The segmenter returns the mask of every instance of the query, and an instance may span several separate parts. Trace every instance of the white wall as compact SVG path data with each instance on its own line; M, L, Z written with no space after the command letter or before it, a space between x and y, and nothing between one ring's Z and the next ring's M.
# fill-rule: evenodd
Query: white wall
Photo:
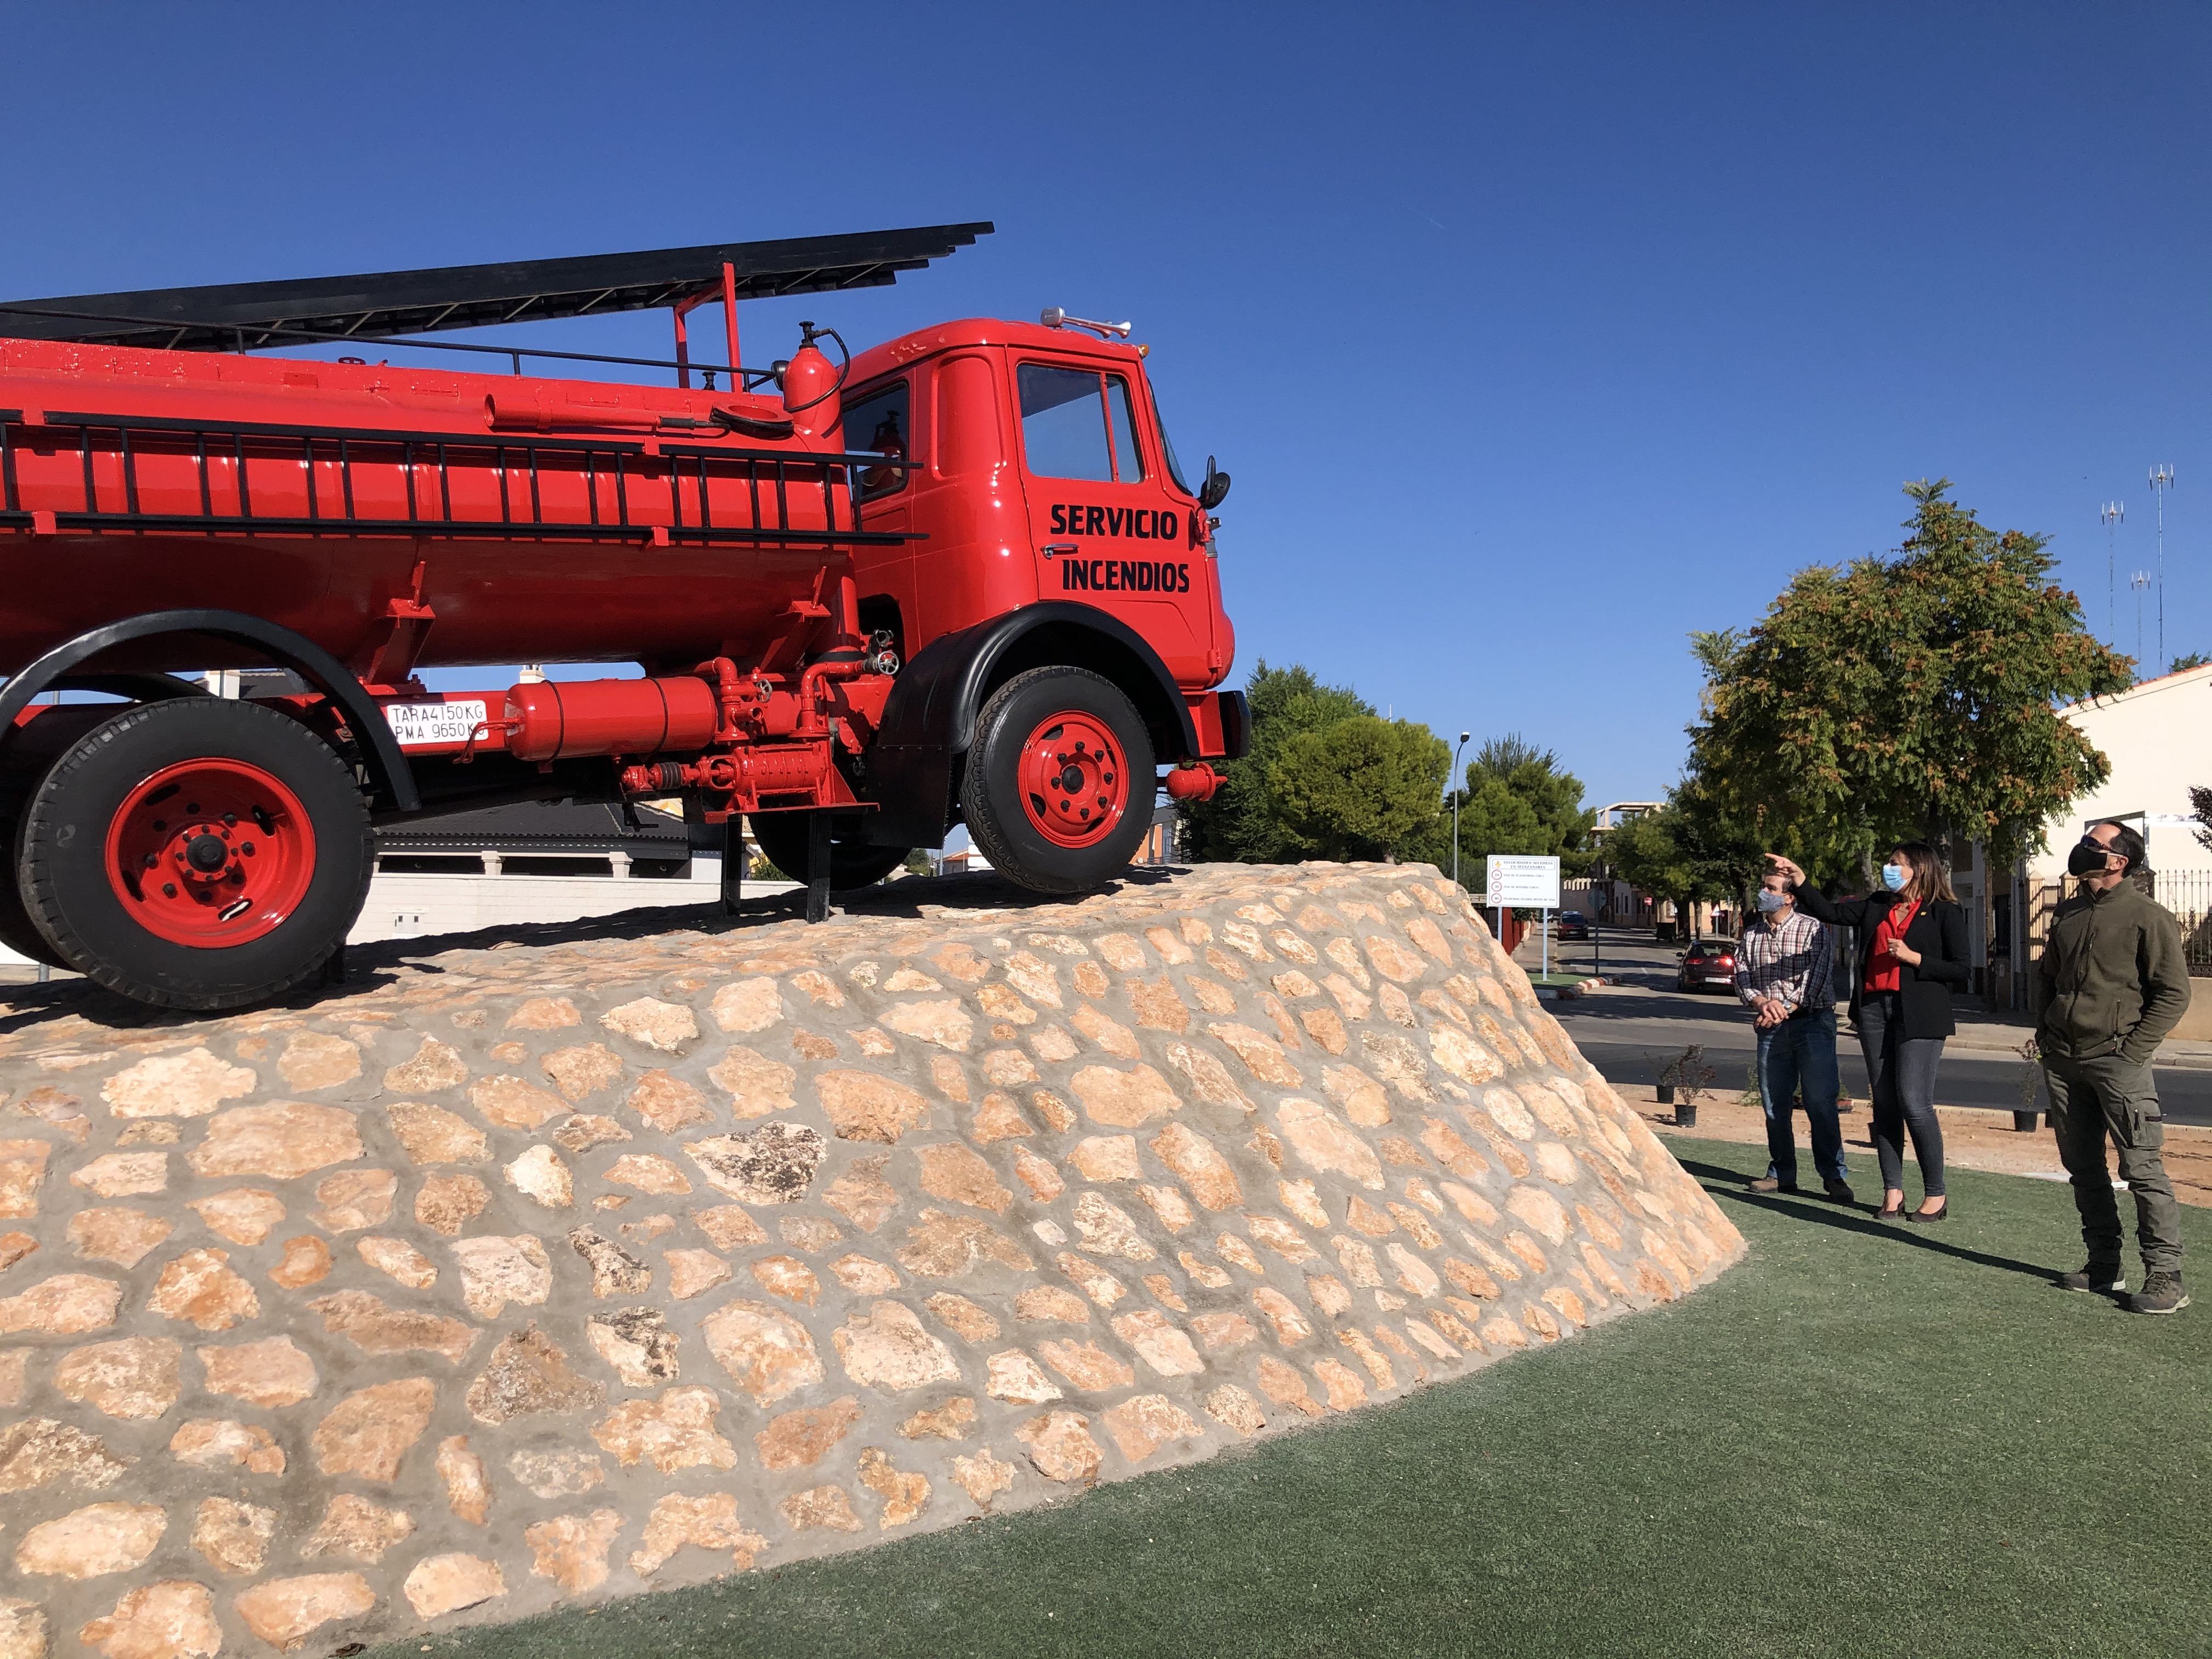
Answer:
M392 873L380 871L373 878L364 907L348 942L355 944L531 923L565 921L656 906L688 906L711 902L719 896L721 860L713 854L695 854L686 878ZM747 896L794 890L798 883L746 880Z
M717 854L696 854L691 860L689 878L659 878L514 875L376 873L373 878L361 915L348 939L352 944L459 933L529 923L562 922L658 906L688 906L710 902L719 896L721 860ZM799 884L747 879L744 890L747 896L794 891ZM0 945L0 965L32 967L28 960Z
M2105 786L2079 799L2046 825L2048 851L2030 856L2027 867L2032 882L2054 882L2064 875L2066 854L2089 821L2144 814L2151 868L2162 872L2212 871L2212 853L2195 841L2188 792L2191 786L2212 787L2212 665L2144 683L2118 695L2076 706L2065 714L2108 758L2112 773Z

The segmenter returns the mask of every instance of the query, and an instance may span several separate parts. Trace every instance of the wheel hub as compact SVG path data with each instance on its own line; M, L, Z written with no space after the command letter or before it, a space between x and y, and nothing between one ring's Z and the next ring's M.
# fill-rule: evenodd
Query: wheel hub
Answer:
M1094 714L1068 711L1050 716L1038 725L1024 747L1018 769L1018 791L1030 823L1045 838L1066 848L1087 847L1107 836L1121 821L1131 799L1131 784L1111 729Z
M191 873L203 878L212 878L228 872L231 861L231 850L224 836L203 826L182 844L181 859Z
M289 918L313 884L316 843L307 811L292 790L259 766L226 757L207 757L163 767L129 791L111 819L106 848L108 879L128 913L149 932L173 943L201 948L228 948L264 937Z

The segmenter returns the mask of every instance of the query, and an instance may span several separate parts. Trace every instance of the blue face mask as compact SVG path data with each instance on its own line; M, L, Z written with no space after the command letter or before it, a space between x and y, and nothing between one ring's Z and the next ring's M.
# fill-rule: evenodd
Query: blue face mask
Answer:
M1784 908L1790 902L1789 896L1771 890L1763 890L1757 895L1757 905L1761 913L1771 915Z
M1901 891L1907 884L1910 879L1910 873L1905 867L1893 864L1886 864L1881 871L1884 885L1889 891L1895 892Z

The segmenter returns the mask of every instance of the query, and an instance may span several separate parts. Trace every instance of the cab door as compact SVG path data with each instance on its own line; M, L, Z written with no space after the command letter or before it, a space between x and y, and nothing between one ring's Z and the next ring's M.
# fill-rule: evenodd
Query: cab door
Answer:
M1012 366L1021 434L1023 473L1040 599L1089 604L1119 617L1150 641L1176 680L1189 687L1208 683L1209 592L1201 556L1192 549L1189 505L1170 495L1160 457L1152 452L1138 416L1139 389L1118 364L1015 355Z

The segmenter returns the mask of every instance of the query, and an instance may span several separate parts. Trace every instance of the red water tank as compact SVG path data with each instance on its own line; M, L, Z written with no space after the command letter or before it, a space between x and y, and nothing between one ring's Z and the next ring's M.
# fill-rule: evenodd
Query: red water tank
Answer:
M684 751L705 747L717 730L717 702L707 682L690 676L641 679L522 683L509 689L504 714L512 726L507 747L518 758L532 763L558 758Z

